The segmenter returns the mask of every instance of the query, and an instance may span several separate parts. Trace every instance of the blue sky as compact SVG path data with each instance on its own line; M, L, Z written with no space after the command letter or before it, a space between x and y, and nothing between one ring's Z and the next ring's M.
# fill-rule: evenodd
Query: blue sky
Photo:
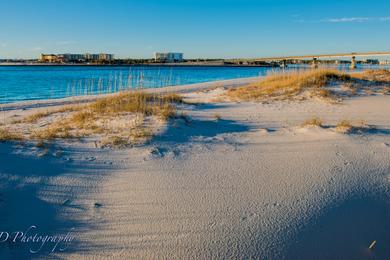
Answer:
M104 0L0 0L0 58L35 58L41 53L86 52L110 52L119 57L150 58L154 51L177 51L184 52L186 58L207 57L211 58L246 57L254 57L322 53L362 51L390 51L390 1L375 1L343 0L337 1L235 0Z

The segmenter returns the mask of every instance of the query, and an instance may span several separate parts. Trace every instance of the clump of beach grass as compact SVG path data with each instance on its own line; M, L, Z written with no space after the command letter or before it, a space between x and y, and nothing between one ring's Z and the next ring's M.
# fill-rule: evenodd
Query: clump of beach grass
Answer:
M369 95L373 95L378 94L386 95L390 94L390 70L386 69L380 69L378 70L366 70L362 72L358 73L352 73L351 75L358 81L363 81L362 88L365 94Z
M175 115L175 107L171 104L182 102L182 99L175 95L162 96L158 95L149 94L139 91L135 92L123 92L111 97L103 98L93 103L85 108L95 115L105 115L128 112L139 113L146 115L154 115L162 117L163 119L167 119Z
M215 112L214 117L216 121L220 121L222 118L221 114L217 113L216 114Z
M350 75L340 71L332 69L317 69L313 70L296 70L273 73L268 75L259 81L243 87L232 89L227 92L227 96L234 100L282 100L291 99L306 91L310 92L312 96L316 96L324 98L328 98L332 95L329 90L324 88L332 82L335 81L347 82L351 80Z
M171 118L176 117L176 103L183 103L182 98L176 94L162 95L150 94L139 91L127 91L101 98L95 101L82 105L69 106L55 110L35 113L30 115L20 122L14 129L16 131L6 130L0 130L0 141L19 140L23 138L39 142L44 142L55 139L64 139L88 137L93 135L98 137L102 140L101 143L106 146L123 146L124 144L135 143L149 138L153 135L153 131L149 124L155 122L160 121L164 122Z
M0 128L0 142L11 141L20 141L24 139L22 135L17 133L12 132L12 131L5 128Z
M349 120L340 120L342 121L338 122L335 128L336 131L340 133L345 133L345 134L353 132L355 129L355 128Z
M304 127L321 127L323 126L323 122L320 118L316 117L315 117L308 119L303 122L301 126Z
M23 123L21 122L30 123L35 123L39 121L41 119L49 116L53 114L63 113L68 112L76 111L80 109L81 108L77 105L73 105L69 106L65 106L58 109L55 109L44 111L39 112L29 115L23 119L14 121L13 123Z
M366 70L360 73L353 73L352 76L356 78L366 80L375 82L388 83L390 82L390 70L386 69L379 69L375 70Z
M39 130L32 130L30 135L30 139L41 141L44 140L50 140L58 138L71 138L75 137L75 134L71 134L72 127L66 122L56 122L54 123L53 123L49 126Z
M29 123L34 123L38 121L40 119L49 115L49 113L47 112L37 112L39 113L35 113L30 115L25 118L25 121Z
M364 120L360 120L354 123L352 121L344 119L337 123L335 129L337 132L346 134L359 132L363 132L368 130L373 129L373 127L368 125L367 124Z

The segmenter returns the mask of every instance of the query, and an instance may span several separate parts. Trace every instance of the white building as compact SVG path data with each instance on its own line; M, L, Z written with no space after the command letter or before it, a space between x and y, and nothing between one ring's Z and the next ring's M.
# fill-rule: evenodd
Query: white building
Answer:
M174 62L178 62L183 61L183 53L172 53L174 52L162 53L157 52L153 54L156 61Z
M379 64L382 65L390 65L390 61L386 60L382 61L380 61Z

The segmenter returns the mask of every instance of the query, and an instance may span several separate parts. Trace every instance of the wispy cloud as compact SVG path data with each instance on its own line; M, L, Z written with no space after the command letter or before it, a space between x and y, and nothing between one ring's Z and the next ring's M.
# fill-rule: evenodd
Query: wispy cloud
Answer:
M36 51L40 51L44 49L41 47L34 47L33 50Z
M324 19L319 22L332 23L360 23L369 22L382 21L382 22L386 21L390 21L390 16L388 17L350 17L332 18Z
M7 47L7 44L5 43L0 43L0 47L4 47L3 48Z
M74 44L77 42L73 41L57 41L56 44L59 45L69 45Z
M293 16L295 22L304 23L358 23L379 22L390 22L390 16L378 17L342 17L326 18L319 20L309 20L302 18L298 16Z

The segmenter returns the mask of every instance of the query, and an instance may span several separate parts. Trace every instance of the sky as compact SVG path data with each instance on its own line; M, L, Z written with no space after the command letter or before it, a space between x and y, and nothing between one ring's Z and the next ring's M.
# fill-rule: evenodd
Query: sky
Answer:
M0 0L0 58L36 58L42 53L112 53L119 58L151 58L154 51L168 51L183 52L186 58L248 58L293 55L338 53L343 52L390 51L390 1L362 0L317 1L293 0L98 0Z

